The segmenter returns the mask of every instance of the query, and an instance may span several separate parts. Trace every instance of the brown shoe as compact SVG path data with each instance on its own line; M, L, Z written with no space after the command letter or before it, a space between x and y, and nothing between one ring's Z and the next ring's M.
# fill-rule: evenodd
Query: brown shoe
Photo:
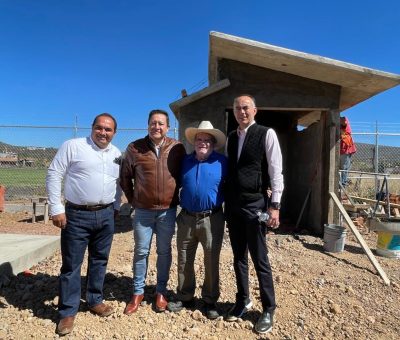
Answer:
M168 302L162 294L158 293L156 295L156 304L155 308L157 312L164 312L166 309Z
M137 311L140 304L144 297L144 294L136 295L134 294L131 299L131 300L127 305L124 311L124 314L129 315L136 312Z
M101 303L89 308L90 311L95 314L101 317L106 317L114 313L114 308L111 306L104 303Z
M75 316L67 316L69 317L62 318L59 322L56 330L59 335L63 336L68 334L72 332L74 325Z

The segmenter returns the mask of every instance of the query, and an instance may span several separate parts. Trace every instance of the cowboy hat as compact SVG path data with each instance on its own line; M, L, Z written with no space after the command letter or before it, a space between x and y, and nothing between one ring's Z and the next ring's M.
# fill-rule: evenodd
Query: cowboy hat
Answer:
M196 134L201 133L206 133L211 135L215 138L216 142L214 146L217 149L223 147L225 143L226 139L226 137L224 133L218 129L214 129L213 126L210 121L201 121L198 127L199 128L190 127L185 130L185 135L187 140L190 144L194 145L195 139Z

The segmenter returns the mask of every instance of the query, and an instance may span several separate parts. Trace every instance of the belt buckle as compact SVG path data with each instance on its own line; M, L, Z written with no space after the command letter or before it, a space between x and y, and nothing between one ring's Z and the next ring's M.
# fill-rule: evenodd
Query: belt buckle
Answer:
M208 211L204 211L197 213L198 215L199 216L203 218L207 217L211 215L212 210L206 210Z

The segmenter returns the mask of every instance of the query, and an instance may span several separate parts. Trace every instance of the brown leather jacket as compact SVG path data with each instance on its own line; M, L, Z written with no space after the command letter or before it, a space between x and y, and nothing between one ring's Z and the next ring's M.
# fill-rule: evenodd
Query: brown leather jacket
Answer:
M161 147L159 157L157 157L154 147L148 135L145 138L139 139L129 144L122 160L120 171L120 185L132 207L155 210L164 209L177 206L179 203L178 193L180 185L181 162L186 153L183 145L178 141L174 139L166 137L164 142Z

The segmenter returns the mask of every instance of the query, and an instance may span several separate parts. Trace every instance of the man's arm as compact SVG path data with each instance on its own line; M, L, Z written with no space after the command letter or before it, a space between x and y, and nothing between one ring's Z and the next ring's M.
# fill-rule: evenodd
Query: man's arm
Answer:
M265 143L266 156L268 164L268 171L269 175L272 194L271 201L274 202L280 203L281 198L284 187L284 184L282 172L282 156L280 147L278 139L276 133L272 128L267 131Z
M133 197L134 191L133 186L134 172L132 164L132 160L131 151L132 146L129 145L124 154L121 161L120 170L119 184L127 199L130 204L133 204Z
M279 205L284 187L283 177L282 172L282 156L280 147L278 139L276 134L273 129L269 129L266 135L265 144L266 156L268 164L268 171L270 179L271 189L271 201L276 206L268 208L270 216L268 223L272 228L277 228L279 225L279 209L276 207Z
M65 228L66 222L65 209L63 204L61 200L61 192L62 182L67 170L69 162L69 143L65 142L60 148L57 153L49 167L46 178L46 189L49 201L50 210L50 214L52 217L53 226L54 225L60 228Z

